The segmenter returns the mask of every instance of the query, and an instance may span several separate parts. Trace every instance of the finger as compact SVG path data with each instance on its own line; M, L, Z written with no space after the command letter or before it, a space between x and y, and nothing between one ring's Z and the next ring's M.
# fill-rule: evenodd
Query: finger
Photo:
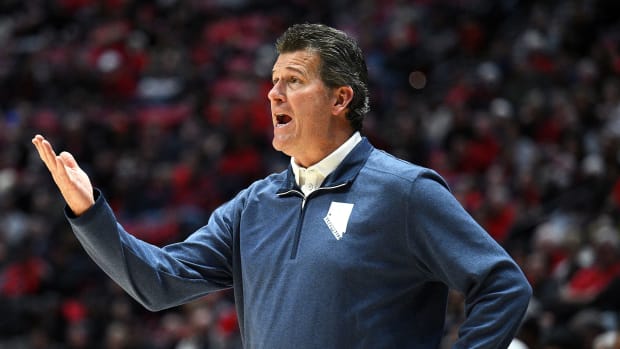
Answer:
M51 145L47 140L43 140L41 143L44 151L44 154L46 157L47 162L54 163L52 160L56 157L55 151L53 149Z
M34 143L41 140L43 137L39 134L37 134L33 137L32 142L33 143Z
M66 166L72 169L76 169L79 168L77 162L71 153L67 152L68 151L64 151L58 156L60 156Z
M47 165L49 158L46 153L47 151L43 145L43 141L45 140L41 135L37 135L33 138L32 142L35 146L38 152L41 159L42 159Z
M57 167L55 158L56 156L52 148L45 141L41 143L42 157L43 160L46 165L53 175L56 171Z
M70 181L70 178L65 165L64 159L60 156L56 156L54 159L56 170L54 174L57 180L61 183Z
M32 142L35 147L39 153L40 156L41 154L41 149L40 151L41 145L41 143L44 138L40 135L36 135L32 140Z
M40 157L47 167L49 168L49 158L47 154L46 155L47 150L45 148L42 143L44 139L44 138L38 135L33 138L32 142L37 150Z
M55 172L57 170L56 163L56 154L51 144L47 140L43 139L39 142L39 146L38 148L40 156L48 168L51 172Z

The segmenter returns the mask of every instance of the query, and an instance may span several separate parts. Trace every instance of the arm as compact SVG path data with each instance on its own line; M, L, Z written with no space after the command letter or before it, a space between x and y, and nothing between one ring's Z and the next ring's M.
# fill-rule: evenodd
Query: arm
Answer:
M410 209L412 221L409 225L413 231L410 235L411 248L428 270L430 278L442 282L464 294L466 318L459 331L459 338L453 347L458 348L506 348L516 333L531 297L531 288L519 268L509 255L480 227L451 194L439 176L430 173L417 179L412 188Z
M127 233L117 221L107 203L98 191L94 190L87 175L79 166L71 154L66 151L57 156L50 143L41 136L37 134L32 141L67 204L66 215L77 237L87 252L101 268L133 297L151 311L180 304L211 291L231 286L231 221L224 218L226 209L222 208L214 214L209 224L198 231L184 242L172 245L162 249L139 240Z
M232 263L231 232L221 212L226 210L226 205L214 213L207 225L197 231L185 241L160 248L140 240L127 233L115 218L111 209L100 193L96 191L96 200L93 207L77 217L67 210L66 214L76 236L88 254L100 268L136 300L149 310L156 311L185 303L208 293L232 286Z

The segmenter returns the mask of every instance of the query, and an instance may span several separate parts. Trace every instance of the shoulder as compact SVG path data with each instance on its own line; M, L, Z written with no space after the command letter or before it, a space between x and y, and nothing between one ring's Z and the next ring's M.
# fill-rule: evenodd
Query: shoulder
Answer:
M286 181L286 171L271 174L261 179L255 181L246 187L240 190L234 196L230 198L217 208L214 212L215 215L230 216L232 217L243 213L251 205L275 198L278 188L282 186Z
M286 170L279 172L270 174L263 178L255 181L236 195L235 199L239 200L245 200L248 198L258 197L262 196L267 195L273 196L277 192L279 188L285 185L287 181L287 171Z
M383 180L410 186L415 185L423 185L429 180L448 188L446 181L434 170L423 166L417 165L399 158L380 149L374 149L367 161L364 169L367 175L374 177L379 177Z

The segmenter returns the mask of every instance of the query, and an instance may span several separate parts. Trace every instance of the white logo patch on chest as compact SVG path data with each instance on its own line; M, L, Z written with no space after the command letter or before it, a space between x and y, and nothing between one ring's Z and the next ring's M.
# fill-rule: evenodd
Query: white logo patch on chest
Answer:
M346 230L348 223L354 204L337 202L332 202L328 212L324 219L325 222L332 233L337 240L340 240L346 232Z

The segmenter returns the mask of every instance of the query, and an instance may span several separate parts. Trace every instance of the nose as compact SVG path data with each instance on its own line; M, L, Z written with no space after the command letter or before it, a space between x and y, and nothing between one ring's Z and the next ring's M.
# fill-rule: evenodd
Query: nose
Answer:
M282 89L282 84L279 80L278 82L274 83L273 87L269 91L267 96L270 101L273 102L279 101L280 102L284 101L285 97L285 95Z

